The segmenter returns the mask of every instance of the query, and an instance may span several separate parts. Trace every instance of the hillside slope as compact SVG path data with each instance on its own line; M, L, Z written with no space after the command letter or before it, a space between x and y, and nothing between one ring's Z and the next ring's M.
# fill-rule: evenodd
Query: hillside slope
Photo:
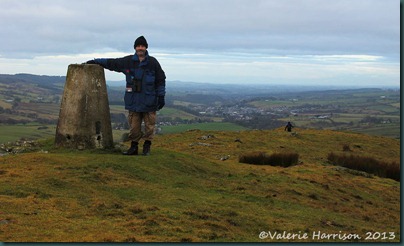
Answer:
M327 154L332 151L342 151L342 146L347 144L351 146L353 153L372 156L376 158L399 162L400 153L399 140L358 134L329 131L301 130L294 136L279 129L271 131L214 132L190 131L185 133L157 136L153 144L151 156L122 156L119 152L99 151L69 151L43 147L50 153L31 153L0 157L0 241L7 242L84 242L100 242L113 241L122 242L141 241L176 242L180 241L207 242L217 241L232 242L276 242L288 240L272 238L267 233L296 233L302 237L289 240L294 242L347 241L340 238L328 239L313 237L317 233L361 236L360 242L370 235L382 242L398 242L400 238L400 183L396 181L367 175L330 165L326 161ZM300 164L289 168L250 165L238 163L238 155L256 150L269 152L280 151L294 151L300 154ZM224 156L229 158L225 161L219 161Z

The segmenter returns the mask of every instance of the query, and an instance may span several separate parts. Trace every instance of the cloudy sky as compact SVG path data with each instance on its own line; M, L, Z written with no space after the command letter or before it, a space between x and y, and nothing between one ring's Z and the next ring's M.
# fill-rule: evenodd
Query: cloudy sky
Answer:
M149 54L157 58L165 71L168 81L172 80L218 83L250 83L315 85L396 86L400 86L400 0L394 0L220 0L61 0L0 0L0 74L29 73L47 75L66 75L68 64L81 63L94 58L117 58L133 53L133 42L139 36L144 34L149 44ZM107 80L125 80L122 74L106 71Z

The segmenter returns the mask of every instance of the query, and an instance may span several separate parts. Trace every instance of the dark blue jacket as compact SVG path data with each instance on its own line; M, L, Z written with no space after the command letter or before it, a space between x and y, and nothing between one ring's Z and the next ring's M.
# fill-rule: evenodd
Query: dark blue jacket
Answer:
M125 109L136 112L152 112L158 110L158 96L165 96L165 82L166 76L159 63L154 57L148 55L147 50L145 59L141 62L136 54L114 59L95 59L94 61L105 68L112 71L125 73L126 79L126 90L124 98L125 104Z

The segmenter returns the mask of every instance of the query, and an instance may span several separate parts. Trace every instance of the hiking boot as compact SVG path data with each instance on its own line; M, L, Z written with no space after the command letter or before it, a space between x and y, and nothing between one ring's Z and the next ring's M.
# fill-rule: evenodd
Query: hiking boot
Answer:
M146 140L143 146L143 155L146 156L150 155L151 145L151 141L147 140Z
M126 151L128 152L123 152L123 155L138 155L138 142L136 142L132 141L131 143L131 147Z

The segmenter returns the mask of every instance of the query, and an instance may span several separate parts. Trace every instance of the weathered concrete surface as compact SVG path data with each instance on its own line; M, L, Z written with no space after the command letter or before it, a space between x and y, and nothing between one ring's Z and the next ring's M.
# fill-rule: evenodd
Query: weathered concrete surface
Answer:
M71 64L68 68L63 97L62 99L55 139L55 145L70 148L84 149L105 148L113 147L113 141L108 98L104 70L101 66L85 64Z

